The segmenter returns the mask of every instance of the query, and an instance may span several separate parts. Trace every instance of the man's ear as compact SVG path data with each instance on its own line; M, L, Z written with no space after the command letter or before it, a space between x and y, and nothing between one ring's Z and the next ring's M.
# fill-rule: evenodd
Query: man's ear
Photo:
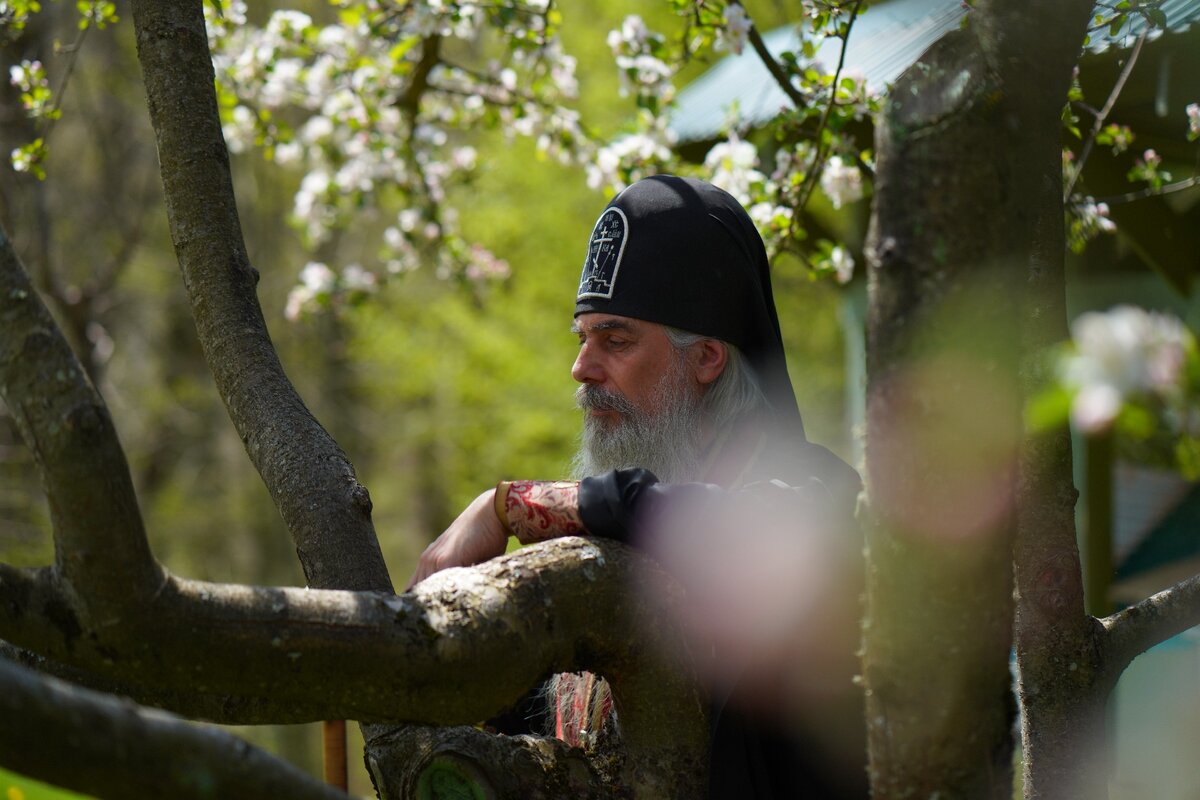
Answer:
M728 352L725 344L717 339L706 338L692 344L692 364L696 380L702 385L709 385L721 375L727 363L728 357Z

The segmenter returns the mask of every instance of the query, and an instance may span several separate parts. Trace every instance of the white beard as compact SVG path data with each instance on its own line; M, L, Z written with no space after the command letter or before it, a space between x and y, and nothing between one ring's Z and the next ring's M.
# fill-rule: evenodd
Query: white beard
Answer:
M675 359L669 372L665 373L648 400L650 409L639 408L622 396L591 384L583 384L576 392L577 405L584 410L610 410L618 413L614 421L585 413L580 448L574 459L573 470L577 478L598 475L614 469L646 468L664 482L697 481L701 457L702 413L703 396L689 384L683 359Z

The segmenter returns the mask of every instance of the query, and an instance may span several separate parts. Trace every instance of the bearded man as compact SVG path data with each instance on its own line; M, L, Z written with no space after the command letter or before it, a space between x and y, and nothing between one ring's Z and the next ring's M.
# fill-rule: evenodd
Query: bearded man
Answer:
M860 484L857 474L834 454L806 440L787 369L763 242L742 206L726 192L699 180L657 175L630 186L607 206L592 231L576 300L573 329L581 346L572 370L584 423L575 481L504 481L480 495L422 555L410 585L441 569L478 563L504 553L510 534L527 543L565 535L596 535L622 540L651 551L685 586L702 644L701 671L713 699L710 795L715 798L866 798L865 742L861 698L853 685L861 565L851 515ZM615 725L605 682L588 675L557 677L550 690L555 734L577 745Z

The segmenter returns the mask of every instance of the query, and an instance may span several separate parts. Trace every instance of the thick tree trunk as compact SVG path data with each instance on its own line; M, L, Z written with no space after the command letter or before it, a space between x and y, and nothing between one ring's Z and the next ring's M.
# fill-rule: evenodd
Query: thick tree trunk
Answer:
M893 87L877 127L878 166L871 246L867 455L869 571L865 664L872 783L876 796L1007 797L1011 795L1011 693L1008 663L1013 618L1011 556L1019 524L1022 542L1047 526L1059 525L1071 501L1069 464L1058 451L1021 449L1021 411L1024 393L1018 370L1033 341L1027 327L1042 308L1026 305L1026 285L1060 273L1062 251L1058 119L1091 4L1082 0L1050 4L980 0L963 30L950 34L927 52ZM1058 590L1067 579L1056 572L1045 578ZM1018 583L1030 574L1031 564L1019 564ZM1060 567L1078 578L1078 560ZM1058 214L1058 231L1046 223Z
M1015 335L1013 260L1013 201L997 202L1014 190L1015 178L1006 159L979 156L1002 139L1001 116L993 101L999 81L971 27L944 38L896 83L877 127L877 180L870 257L866 468L868 564L868 606L864 640L870 777L875 797L1003 798L1011 794L1011 696L1008 660L1011 638L1011 504L1019 415L1015 400Z

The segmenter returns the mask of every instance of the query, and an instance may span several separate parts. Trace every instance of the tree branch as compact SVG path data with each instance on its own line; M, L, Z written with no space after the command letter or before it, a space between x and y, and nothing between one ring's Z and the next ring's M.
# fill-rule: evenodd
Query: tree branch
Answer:
M9 724L0 725L0 753L5 767L54 784L101 797L166 797L203 800L217 796L224 798L280 797L330 800L345 796L322 784L292 766L223 731L188 723L184 720L35 673L11 663L0 661L0 711Z
M492 716L552 673L583 669L601 673L613 684L622 717L624 740L632 752L702 753L706 742L702 707L677 616L682 597L672 580L647 558L616 542L568 538L527 548L475 568L447 570L421 583L413 593L398 596L376 593L237 586L187 581L170 576L152 601L87 629L70 592L56 582L53 570L24 571L0 566L0 638L71 666L153 691L229 695L234 709L247 698L266 698L290 721L301 708L318 718L469 724ZM655 648L631 648L630 640L656 642Z
M1105 203L1111 205L1122 204L1152 197L1164 195L1186 190L1200 185L1200 175L1191 178L1185 179L1167 184L1157 189L1151 186L1146 188L1118 195L1100 198L1096 198L1095 203Z
M752 24L748 33L748 37L752 47L779 87L799 109L805 106L807 99L791 82L787 74L769 51L756 25ZM845 46L843 41L843 51Z
M1200 575L1196 575L1102 620L1106 635L1104 641L1108 667L1115 675L1119 675L1134 658L1152 647L1192 627L1200 625Z
M1070 199L1078 180L1094 146L1096 139L1107 117L1123 89L1136 63L1142 47L1151 28L1148 24L1138 38L1119 77L1113 87L1104 106L1094 116L1092 127L1063 195L1064 201Z
M254 291L259 273L250 265L243 240L214 90L214 74L205 31L201 0L137 0L132 4L139 60L143 71L151 120L156 133L169 225L205 357L230 416L293 537L308 582L312 587L393 590L370 517L371 502L344 453L310 413L286 376L272 344Z
M93 608L117 608L135 601L144 602L162 583L161 571L150 552L128 467L107 409L33 287L5 232L0 228L0 397L11 413L29 450L33 453L44 482L54 530L58 570Z
M830 87L830 97L813 138L817 145L810 168L796 206L798 210L803 210L820 179L821 173L820 167L824 160L828 145L823 135L829 120L833 108L836 104L837 89L844 66L849 37L859 13L863 0L857 0L850 12L846 30L842 40L838 60Z
M49 659L37 653L0 641L0 661L7 661L43 674L96 692L128 698L141 705L170 711L190 719L246 725L307 723L319 718L319 710L303 705L283 706L268 696L231 696L197 691L193 688L174 691L154 690L139 684L121 681L84 669Z

